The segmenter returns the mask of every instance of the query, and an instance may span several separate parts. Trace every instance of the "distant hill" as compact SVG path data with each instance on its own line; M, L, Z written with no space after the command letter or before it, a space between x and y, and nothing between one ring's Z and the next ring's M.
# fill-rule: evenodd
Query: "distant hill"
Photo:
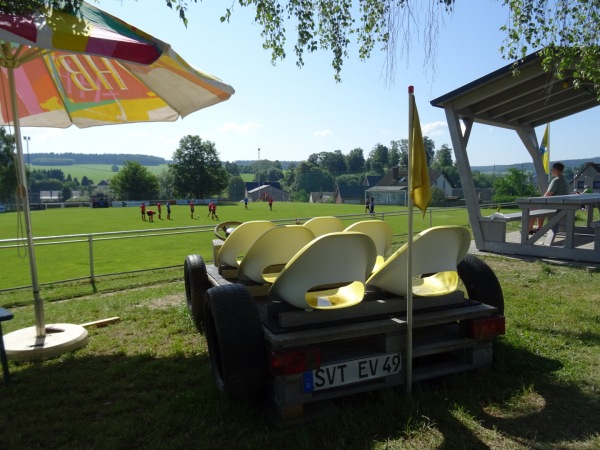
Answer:
M502 173L507 171L512 168L519 170L526 170L533 171L533 165L532 161L527 163L520 163L505 165L500 165L472 166L472 171L478 171L484 173ZM560 160L564 165L571 168L576 169L588 162L600 163L600 156L598 157L588 158L582 159L578 159Z
M127 161L135 161L144 166L158 166L169 162L161 157L147 155L127 154L93 154L71 153L31 153L29 156L30 163L34 165L53 166L57 165L62 166L77 164L96 164L123 165Z

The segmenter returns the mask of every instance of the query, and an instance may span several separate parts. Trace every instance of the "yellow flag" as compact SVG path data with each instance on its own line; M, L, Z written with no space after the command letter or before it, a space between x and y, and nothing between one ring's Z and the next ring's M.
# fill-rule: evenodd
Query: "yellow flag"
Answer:
M409 175L410 191L414 204L421 210L424 215L431 201L431 188L427 161L417 108L414 96L412 97L413 120L411 133L412 135L412 148L410 148L410 171Z
M550 153L549 130L549 124L547 124L545 131L540 148L540 153L542 156L543 166L546 174L550 173L549 172L549 159Z

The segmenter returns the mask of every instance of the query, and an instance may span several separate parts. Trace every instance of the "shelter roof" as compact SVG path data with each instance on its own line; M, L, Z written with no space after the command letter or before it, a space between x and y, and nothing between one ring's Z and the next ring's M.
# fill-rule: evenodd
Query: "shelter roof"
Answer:
M584 81L577 90L573 85L573 76L562 79L558 79L543 70L541 58L537 52L514 64L509 64L499 69L431 101L431 105L442 108L451 105L461 118L471 118L476 122L514 129L536 127L586 110L599 105L593 83Z

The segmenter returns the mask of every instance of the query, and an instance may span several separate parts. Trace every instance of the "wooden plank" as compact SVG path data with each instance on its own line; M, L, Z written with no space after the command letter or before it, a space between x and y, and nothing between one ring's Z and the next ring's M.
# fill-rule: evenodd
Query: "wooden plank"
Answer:
M116 323L120 321L120 317L115 317L107 318L85 323L80 325L81 326L86 328L89 327L102 327L106 326L110 324Z
M327 310L318 310L310 312L299 310L280 312L278 315L278 322L281 327L294 327L312 325L325 324L331 322L361 318L367 319L374 316L392 315L406 312L406 299L403 297L395 297L393 298L364 301L350 308ZM464 292L458 291L447 296L433 297L415 297L414 310L416 311L428 308L432 308L457 305L465 302Z
M264 325L263 329L267 340L273 349L285 348L318 344L325 342L355 338L377 334L382 334L406 330L406 320L394 317L386 319L368 321L348 324L334 325L327 327L296 331L291 331L279 334L275 334ZM454 308L447 310L415 315L413 328L418 328L472 318L487 316L496 312L498 308L482 304L471 306Z
M518 243L509 243L485 242L485 250L490 252L529 256L540 257L554 258L566 260L572 260L584 262L600 263L600 252L592 250L577 248L569 249L560 247L539 245L522 245Z

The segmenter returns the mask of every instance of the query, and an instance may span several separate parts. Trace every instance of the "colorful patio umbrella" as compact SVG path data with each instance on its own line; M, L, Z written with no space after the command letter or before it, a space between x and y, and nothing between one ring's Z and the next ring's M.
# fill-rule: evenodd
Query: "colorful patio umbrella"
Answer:
M193 68L165 43L83 1L79 11L41 10L28 14L9 14L0 12L0 125L14 125L20 180L18 195L23 200L36 318L36 338L43 338L46 333L42 302L40 298L26 184L20 127L24 126L65 128L74 125L80 128L102 125L138 122L173 121L205 107L227 100L234 93L234 89L217 78Z

